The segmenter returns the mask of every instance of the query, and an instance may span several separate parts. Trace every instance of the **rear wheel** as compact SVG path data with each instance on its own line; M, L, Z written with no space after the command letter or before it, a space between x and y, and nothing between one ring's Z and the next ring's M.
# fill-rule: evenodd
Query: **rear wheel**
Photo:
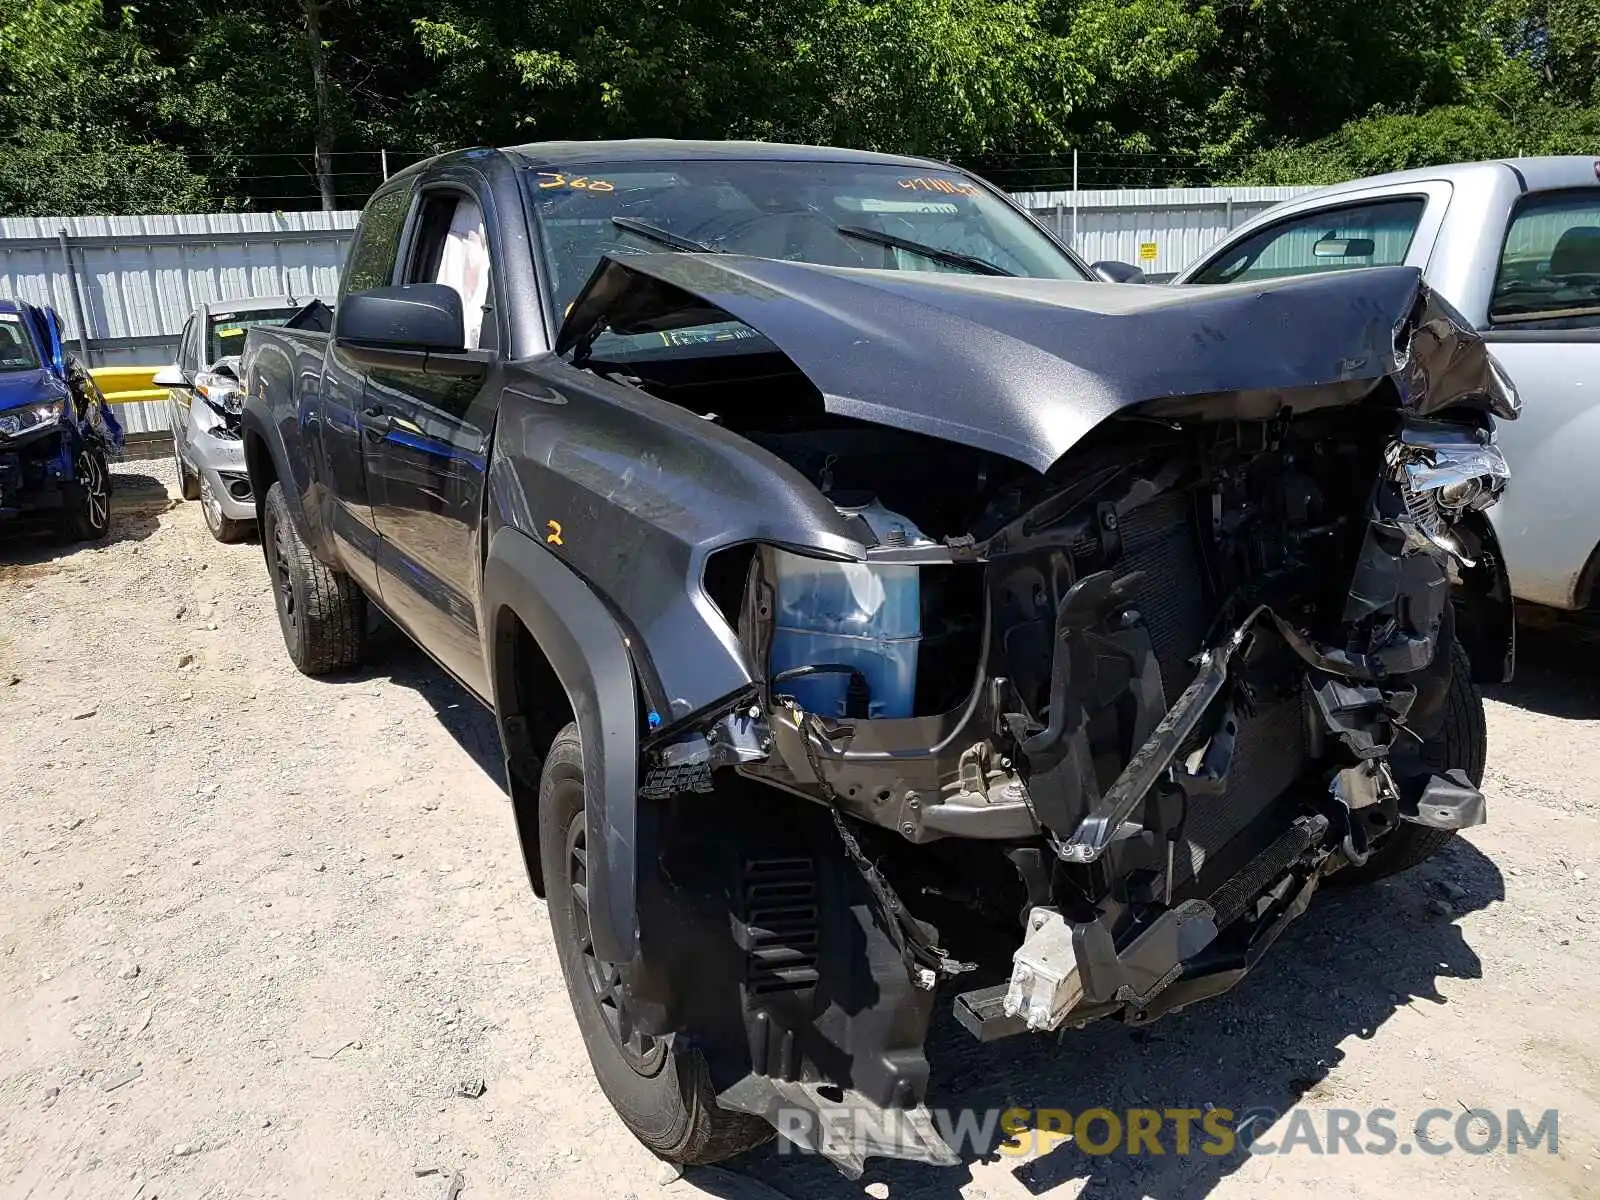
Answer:
M208 528L216 540L223 543L238 542L247 532L249 522L231 519L223 514L221 503L208 477L202 474L199 485L199 497L203 514Z
M684 1164L711 1163L763 1144L774 1132L764 1120L718 1107L703 1058L697 1051L680 1047L674 1038L655 1038L640 1032L631 1020L617 967L596 957L590 935L589 852L585 827L583 766L576 725L569 725L555 738L541 774L539 808L541 861L552 928L561 968L590 1060L601 1087L624 1123L645 1146L667 1161Z
M352 668L360 662L365 628L365 596L353 579L315 559L297 530L280 482L273 484L266 496L262 541L272 580L280 626L290 658L301 672L314 676Z
M106 460L101 451L89 445L78 448L74 461L74 479L66 488L65 507L61 520L62 531L70 540L89 541L104 539L109 531L110 474Z
M1486 763L1487 735L1482 697L1472 680L1470 662L1459 642L1453 644L1452 675L1443 722L1439 732L1420 748L1425 765L1436 774L1453 769L1463 769L1475 786L1481 786ZM1365 863L1358 867L1347 866L1330 877L1330 882L1357 884L1370 882L1402 872L1434 856L1454 839L1457 832L1403 822L1377 844Z

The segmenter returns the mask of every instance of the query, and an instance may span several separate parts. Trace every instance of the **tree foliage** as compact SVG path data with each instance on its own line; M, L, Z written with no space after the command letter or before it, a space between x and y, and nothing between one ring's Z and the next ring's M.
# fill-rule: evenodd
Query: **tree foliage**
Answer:
M8 149L0 158L0 213L163 211L207 206L306 207L317 203L319 159L338 203L356 206L378 180L380 146L398 163L459 145L606 137L742 137L842 144L942 156L993 172L1006 184L1057 183L1076 148L1096 183L1313 182L1441 160L1600 149L1600 4L1595 0L942 0L591 0L573 5L491 0L0 0L0 108Z

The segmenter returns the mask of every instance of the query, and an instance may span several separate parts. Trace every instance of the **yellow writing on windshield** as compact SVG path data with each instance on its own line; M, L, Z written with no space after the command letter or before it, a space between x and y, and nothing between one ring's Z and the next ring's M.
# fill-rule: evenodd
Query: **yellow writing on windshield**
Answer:
M239 327L228 327L216 330L218 338L230 338L242 336L246 333L246 329Z
M897 181L897 186L905 190L938 192L950 195L975 196L978 190L976 186L968 183L949 181L935 177L917 177Z
M566 189L597 192L614 192L614 185L610 181L589 178L585 176L569 177L559 172L542 171L537 173L539 180L538 187L543 190L556 189Z

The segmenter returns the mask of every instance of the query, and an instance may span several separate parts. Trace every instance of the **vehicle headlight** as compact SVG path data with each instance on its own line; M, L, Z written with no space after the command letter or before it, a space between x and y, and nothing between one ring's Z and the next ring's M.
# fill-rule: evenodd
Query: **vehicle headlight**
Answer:
M0 437L16 437L48 427L61 419L66 401L63 397L49 401L20 407L0 412Z
M236 415L242 412L243 397L239 381L231 375L209 372L200 372L195 378L195 390L214 408L221 412Z
M1491 431L1429 423L1426 427L1410 423L1390 446L1387 459L1409 519L1405 523L1418 535L1418 544L1429 544L1449 552L1467 562L1450 533L1450 527L1464 512L1485 510L1499 500L1511 475L1506 461Z
M1433 501L1448 514L1485 509L1498 501L1510 476L1508 465L1498 445L1491 440L1485 444L1437 444L1427 447L1408 446L1401 468L1402 483L1409 493Z

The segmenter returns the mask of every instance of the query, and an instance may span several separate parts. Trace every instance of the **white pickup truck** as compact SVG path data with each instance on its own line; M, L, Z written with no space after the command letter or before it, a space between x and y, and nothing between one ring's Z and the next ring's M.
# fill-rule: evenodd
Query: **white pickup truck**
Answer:
M1179 284L1216 284L1373 266L1410 265L1422 269L1428 282L1478 329L1521 395L1521 419L1501 424L1498 437L1511 466L1512 484L1492 513L1516 598L1562 609L1587 609L1596 603L1600 534L1600 159L1571 156L1507 160L1426 168L1359 180L1299 196L1244 224L1172 282Z

